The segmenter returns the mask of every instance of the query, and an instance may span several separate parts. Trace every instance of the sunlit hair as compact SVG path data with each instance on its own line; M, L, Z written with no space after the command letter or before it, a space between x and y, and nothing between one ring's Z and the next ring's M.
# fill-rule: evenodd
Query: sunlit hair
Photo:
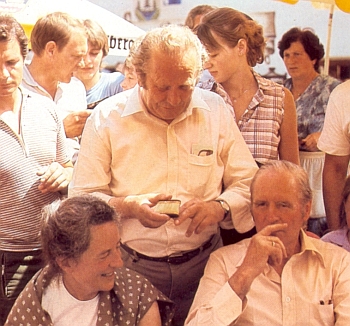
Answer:
M87 35L88 41L92 46L102 50L103 54L103 57L107 56L109 51L108 37L101 26L96 22L88 19L85 19L83 23L85 27Z
M266 43L263 34L263 27L260 25L245 14L234 9L225 7L216 9L210 12L203 17L201 23L196 27L195 31L197 35L209 52L213 49L220 49L221 47L216 38L219 37L221 41L231 48L235 47L240 39L246 40L247 44L247 61L250 66L253 67L258 63L262 63L264 60L264 51Z
M253 200L253 196L255 183L259 176L267 172L272 172L283 173L285 176L285 178L291 179L295 182L296 188L296 194L299 198L302 205L304 205L312 201L312 191L309 183L309 179L307 174L305 170L300 166L285 160L271 160L262 165L255 175L251 183L250 190L251 190L252 202Z
M196 26L194 25L195 23L195 18L198 16L203 16L209 12L217 8L217 7L209 5L198 5L190 10L186 18L185 22L185 26L189 27L192 31Z
M138 78L142 85L145 85L147 74L149 70L149 64L154 53L160 53L171 57L175 59L181 58L188 53L194 53L196 62L195 71L198 76L203 67L203 63L207 58L207 54L201 43L194 33L187 27L176 25L168 25L166 26L153 29L145 34L140 44L131 55L132 61L138 76Z
M25 58L28 52L28 40L22 27L17 21L16 19L8 15L0 15L0 42L6 42L10 41L14 39L18 41L23 59Z
M55 202L49 205L45 206L42 212L41 229L40 233L43 255L45 261L48 265L48 279L61 274L61 270L56 261L57 257L69 258L78 260L84 252L88 249L91 239L91 226L100 225L109 222L114 222L118 223L118 217L114 209L104 201L92 195L82 195Z
M124 69L133 70L135 69L132 63L132 60L133 56L137 50L142 41L143 37L144 36L140 36L134 41L129 50L128 56L126 58L124 62Z
M342 192L342 202L340 208L339 216L340 218L340 225L341 227L345 227L347 224L346 214L345 209L345 205L350 193L350 176L348 176L345 183L344 188ZM350 228L350 225L348 225L348 228Z
M32 49L35 54L40 55L45 48L46 44L51 41L55 42L59 50L65 47L69 41L73 33L86 33L83 23L79 20L73 17L66 13L58 12L54 12L43 17L38 20L34 26L31 35L31 45Z
M305 51L308 55L311 60L317 59L314 65L315 72L319 70L319 63L325 54L323 45L320 42L319 38L311 31L307 29L302 30L299 28L295 27L286 32L282 37L282 38L278 43L278 47L280 56L284 59L284 51L290 48L291 44L299 41L303 46Z
M131 60L131 57L127 56L124 62L123 70L123 74L125 74L126 69L127 71L131 71L134 70L134 67Z

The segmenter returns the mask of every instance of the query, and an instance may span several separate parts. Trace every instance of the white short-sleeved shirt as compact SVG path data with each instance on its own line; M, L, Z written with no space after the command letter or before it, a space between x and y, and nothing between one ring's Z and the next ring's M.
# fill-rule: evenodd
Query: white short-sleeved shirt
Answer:
M350 154L350 80L336 87L330 96L327 108L324 125L318 144L318 148L328 154L340 156L345 156Z

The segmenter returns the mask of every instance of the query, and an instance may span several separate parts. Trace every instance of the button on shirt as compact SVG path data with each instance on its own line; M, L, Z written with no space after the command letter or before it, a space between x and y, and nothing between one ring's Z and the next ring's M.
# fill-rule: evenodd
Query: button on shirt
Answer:
M301 230L302 250L288 261L283 270L281 277L268 263L263 271L253 282L247 296L246 305L242 311L242 302L227 282L230 277L242 263L251 239L244 240L237 244L221 248L213 253L209 260L185 325L215 326L226 325L266 325L270 326L333 325L350 325L350 254L343 249L317 239L310 238Z
M221 198L229 204L234 227L241 233L250 230L254 225L249 211L250 195L249 186L257 167L231 115L221 97L211 92L195 88L190 105L184 112L169 124L149 114L141 104L139 88L120 93L101 102L87 121L83 134L80 151L69 195L84 192L94 193L107 201L113 196L119 197L152 193L162 193L172 195L174 199L180 199L182 204L196 197L206 201ZM159 257L197 248L217 232L217 225L208 226L202 233L186 237L185 233L191 221L185 221L181 226L175 226L172 219L159 228L146 228L136 219L123 219L122 224L121 237L124 243L133 249L149 256ZM227 224L232 226L229 215Z

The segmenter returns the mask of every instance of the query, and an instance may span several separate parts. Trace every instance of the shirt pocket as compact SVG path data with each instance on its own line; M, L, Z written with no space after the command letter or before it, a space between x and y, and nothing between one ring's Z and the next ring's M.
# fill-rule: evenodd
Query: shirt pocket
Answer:
M319 303L311 304L310 302L309 307L309 317L310 325L334 325L334 307L333 303L327 303L323 304Z
M203 156L193 155L195 154L189 154L188 159L188 164L187 185L188 191L197 197L200 198L204 196L206 191L206 188L211 186L210 180L211 174L215 172L213 171L214 161L214 152L209 155Z

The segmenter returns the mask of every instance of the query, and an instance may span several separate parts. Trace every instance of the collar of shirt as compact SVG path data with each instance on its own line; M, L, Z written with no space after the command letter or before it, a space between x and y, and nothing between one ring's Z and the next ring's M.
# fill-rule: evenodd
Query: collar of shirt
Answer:
M56 94L54 99L52 99L51 95L39 84L37 83L31 74L28 68L27 64L24 65L23 74L23 79L22 83L25 83L34 88L38 88L42 94L43 95L48 97L54 101L57 102L62 96L62 94L65 88L69 87L67 83L64 83L58 82ZM75 77L71 77L71 82L77 83L81 83L80 80Z
M325 264L324 259L322 255L319 251L314 245L310 239L310 238L302 229L300 233L301 248L301 252L298 253L292 256L305 255L307 251L311 253L311 257L314 257L320 261L322 267L325 268ZM263 272L263 274L271 280L277 283L281 283L281 278L274 269L271 265L267 264Z
M324 257L320 251L316 248L313 242L314 241L321 241L318 239L313 239L306 234L302 229L300 233L301 248L301 252L298 254L296 255L301 255L306 252L311 252L313 256L317 257L319 260L323 268L325 268L325 262Z
M36 87L40 89L40 90L48 95L45 96L49 96L51 97L44 88L37 83L31 74L28 68L28 66L29 65L25 64L23 70L23 79L22 83L24 82L30 86L32 87Z
M302 230L301 229L299 237L301 242L301 251L293 256L302 255L306 254L306 252L310 252L313 257L317 258L320 262L322 267L324 268L325 266L324 258L321 252L317 249L308 235ZM266 264L266 266L264 270L264 274L267 275L272 272L271 271L272 267L268 264Z
M251 109L256 108L259 104L259 103L263 102L265 95L264 95L266 91L271 89L271 81L268 80L264 78L257 73L253 70L252 71L253 75L258 85L258 90L254 96L253 97L251 103L250 103L248 108Z
M300 230L300 234L301 248L301 252L300 252L295 255L302 255L306 253L308 251L315 257L320 260L322 267L325 267L325 263L324 258L322 254L315 246L312 241L314 240L319 241L319 239L312 239L302 230ZM266 276L267 275L272 267L267 263L266 262L266 266L263 272ZM247 249L250 243L250 239L246 239L241 242ZM237 267L241 266L242 263L245 257L245 255L243 255L237 263Z

